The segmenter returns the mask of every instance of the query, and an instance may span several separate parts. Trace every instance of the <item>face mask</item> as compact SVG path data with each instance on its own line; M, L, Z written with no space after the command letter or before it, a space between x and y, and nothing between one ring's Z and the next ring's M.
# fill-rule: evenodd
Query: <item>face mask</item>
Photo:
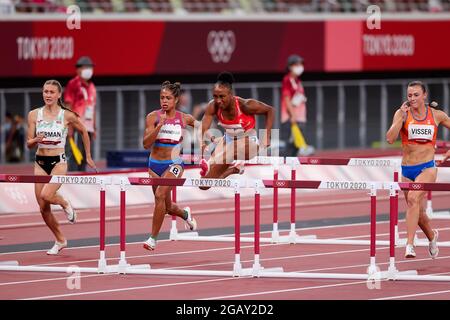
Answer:
M295 75L299 76L303 73L304 69L305 68L301 65L299 66L295 66L291 68L291 70Z
M84 80L88 80L92 77L93 73L93 69L91 68L86 68L88 69L83 69L81 72L81 76Z

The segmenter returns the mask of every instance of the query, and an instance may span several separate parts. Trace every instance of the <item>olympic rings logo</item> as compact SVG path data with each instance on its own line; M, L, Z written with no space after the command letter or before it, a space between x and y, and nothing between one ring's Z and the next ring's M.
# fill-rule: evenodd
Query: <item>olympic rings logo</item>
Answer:
M275 186L278 187L283 187L287 184L283 181L275 181Z
M231 56L235 49L236 45L236 38L234 32L230 30L226 31L220 30L221 31L216 31L212 30L214 31L210 31L207 37L207 46L208 50L211 55L212 59L215 63L228 63L231 58Z
M419 190L422 189L422 184L413 184L415 183L411 184L411 188L415 190Z
M140 180L141 184L147 184L147 185L151 183L151 180L147 178L142 179Z
M309 163L312 164L319 164L320 162L320 160L318 159L309 159Z
M7 180L11 182L15 182L18 181L18 177L13 175L10 176L9 177L8 175Z

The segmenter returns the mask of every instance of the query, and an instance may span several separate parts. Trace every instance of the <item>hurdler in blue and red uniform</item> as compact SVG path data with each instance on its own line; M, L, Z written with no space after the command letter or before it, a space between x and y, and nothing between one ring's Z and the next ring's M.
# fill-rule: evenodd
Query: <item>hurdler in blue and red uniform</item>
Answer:
M180 84L166 81L162 85L160 93L160 110L154 111L148 114L146 118L146 127L143 140L143 145L145 149L151 149L148 165L150 177L181 178L184 170L184 165L180 155L180 144L183 138L183 130L188 125L194 127L196 120L190 115L177 111L176 107L179 102L180 92ZM153 192L155 196L155 205L152 223L152 231L150 236L143 244L144 248L148 250L154 250L156 246L156 240L161 228L165 214L174 215L182 218L191 230L197 229L197 221L192 217L190 208L188 207L181 209L172 202L171 197L171 191L174 186L153 186Z

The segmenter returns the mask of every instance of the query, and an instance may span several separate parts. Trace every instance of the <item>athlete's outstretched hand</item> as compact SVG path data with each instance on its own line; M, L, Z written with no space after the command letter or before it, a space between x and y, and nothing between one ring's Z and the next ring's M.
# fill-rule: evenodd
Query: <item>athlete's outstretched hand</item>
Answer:
M87 164L97 172L98 172L96 165L91 156L87 156L86 159Z

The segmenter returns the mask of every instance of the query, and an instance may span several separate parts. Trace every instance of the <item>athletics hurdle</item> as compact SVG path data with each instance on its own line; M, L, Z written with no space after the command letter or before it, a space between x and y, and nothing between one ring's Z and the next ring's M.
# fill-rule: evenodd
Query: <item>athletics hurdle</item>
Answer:
M308 165L327 165L376 167L394 167L398 166L399 160L395 159L379 159L357 158L347 158L343 159L335 158L298 157L297 157L287 157L285 162L291 166L291 174L292 180L295 180L295 172L297 166ZM295 217L295 191L291 191L291 226L289 236L285 237L279 237L278 240L272 242L279 243L315 244L327 244L338 245L342 244L347 245L370 245L370 240L364 240L332 239L318 239L315 235L299 236L296 234ZM377 245L389 245L388 241L377 240Z
M272 157L258 156L246 161L246 164L269 164L273 166L274 172L274 180L278 180L278 169L281 164L286 164L290 166L291 172L291 180L296 180L296 167L304 165L327 165L377 167L388 167L399 168L400 159L380 159L354 158L338 159L306 157ZM291 188L290 203L290 224L289 235L285 236L280 236L280 231L278 225L278 189L275 185L273 189L273 224L271 238L261 238L259 242L266 243L314 244L353 245L369 245L369 240L328 239L317 239L316 235L298 235L296 232L296 192L295 188ZM172 228L171 233L171 240L208 241L233 241L232 237L222 236L199 236L197 232L187 233L180 234ZM250 237L242 237L241 242L252 242L255 240ZM389 246L389 241L383 241L379 240L376 244Z
M430 219L450 220L450 211L448 210L439 211L435 212L433 209L432 204L432 191L428 191L427 194L427 200L426 213ZM439 160L436 160L436 164L438 168L450 167L450 161L443 162ZM450 143L448 143L448 144L450 148Z
M233 188L235 192L235 238L230 238L235 244L235 257L233 265L233 270L228 271L214 270L180 270L160 269L142 268L130 265L120 269L119 272L125 274L142 274L165 275L177 275L230 276L247 276L253 274L253 269L244 269L241 264L240 257L240 244L242 240L240 236L240 187L247 187L247 180L217 179L205 179L183 178L178 179L172 178L120 178L120 183L124 185L141 185L145 186L162 185L169 186L198 187L203 186L229 188ZM121 229L125 230L125 212L121 217ZM121 243L125 242L125 234L120 233ZM121 207L125 207L125 197L121 197ZM270 268L269 270L279 271L283 268ZM125 252L121 253L121 258L125 259ZM259 264L259 269L264 269Z
M180 233L176 228L176 223L172 222L172 227L170 233L170 240L200 241L225 242L233 242L235 238L228 236L202 236L197 232L184 232ZM284 163L284 157L278 157L258 156L244 162L247 164L272 165L274 168L274 178L277 179L278 173L278 166ZM274 188L274 205L273 207L274 217L277 217L278 203L278 194L276 188ZM254 241L254 237L240 237L240 242L251 243ZM278 233L276 236L273 232L272 238L262 238L260 242L267 243L273 243L273 237L278 237ZM236 205L236 197L238 197L240 202L240 194L239 192L235 194L235 207ZM279 226L274 222L274 231ZM176 188L175 186L172 193L176 195ZM241 183L240 188L246 185Z
M105 251L105 186L111 184L111 177L103 176L65 176L61 175L47 176L26 175L0 174L0 183L47 183L66 184L89 185L100 185L100 248L98 264L96 268L81 267L76 270L82 273L108 273L117 272L117 266L107 266ZM59 272L68 273L74 267L57 267L41 265L24 266L19 265L18 261L6 261L1 263L0 264L0 271L17 271L40 272Z
M369 280L372 278L380 279L387 278L388 272L380 272L376 264L376 198L377 190L383 189L383 183L370 181L335 181L291 180L279 180L277 181L263 180L261 182L265 187L291 188L312 189L336 189L336 183L340 190L370 190L371 205L370 247L370 261L367 269L367 273L324 273L302 272L281 272L255 269L253 275L255 277L306 278L335 279ZM416 274L416 271L404 271L397 274ZM259 232L255 234L255 246L258 244ZM255 248L255 264L257 264L259 257Z
M387 271L382 273L387 280L402 280L425 281L442 281L446 282L450 281L450 276L432 275L421 275L411 272L398 271L395 264L395 249L396 243L395 224L398 214L398 199L397 192L401 190L415 190L438 191L450 191L450 183L424 183L408 182L406 183L391 182L382 184L385 190L389 190L390 196L390 249L389 266Z

